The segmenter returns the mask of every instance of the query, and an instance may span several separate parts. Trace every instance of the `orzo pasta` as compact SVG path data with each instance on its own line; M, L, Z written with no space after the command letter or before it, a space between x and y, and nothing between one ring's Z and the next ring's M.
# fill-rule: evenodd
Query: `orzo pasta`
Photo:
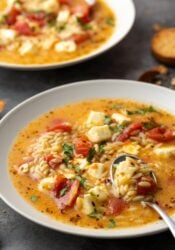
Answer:
M94 4L90 4L85 0L31 0L0 0L0 61L10 63L31 65L36 64L41 64L56 63L66 61L80 57L91 52L99 47L112 35L115 24L115 19L114 15L107 5L102 0L90 1Z
M84 227L103 228L108 228L138 226L158 220L158 215L149 208L141 206L141 199L153 199L161 205L171 215L175 210L175 117L165 111L149 105L127 100L101 99L84 101L58 108L43 115L28 125L18 136L9 155L9 170L14 185L23 197L41 212L45 213L58 220ZM125 152L139 157L144 162L136 162L128 158L123 162L115 166L114 183L111 183L109 172L110 165L115 158ZM158 182L157 185L151 176L152 171L156 175Z

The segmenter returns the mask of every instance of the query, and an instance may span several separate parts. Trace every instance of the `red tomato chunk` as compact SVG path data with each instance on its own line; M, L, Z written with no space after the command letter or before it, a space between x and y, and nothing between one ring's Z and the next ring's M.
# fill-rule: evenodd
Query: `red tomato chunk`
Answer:
M58 118L59 119L55 119L52 123L52 125L46 130L49 131L56 131L60 130L66 132L71 132L72 128L71 124L68 122L62 119Z
M80 186L80 182L78 180L74 180L74 181L67 192L66 193L65 195L57 199L57 204L59 209L62 210L66 208L67 206L69 207L73 206L74 203L78 195L79 188Z
M16 23L17 19L17 17L21 14L20 10L19 10L14 6L13 6L10 11L6 19L6 21L8 25L12 25Z
M159 142L166 142L170 141L174 139L173 131L169 128L165 127L156 127L158 128L154 128L150 130L146 133L147 136L152 139Z
M82 138L84 137L80 138L77 138L75 141L75 150L76 154L80 154L84 156L85 158L89 153L89 152L93 145L86 137Z
M118 141L124 141L130 138L130 136L138 134L142 129L142 123L140 122L134 122L132 123L126 128L124 130L117 138Z
M115 197L113 197L109 199L107 209L108 209L108 213L111 215L117 215L121 214L126 207L127 205L125 201L123 199Z

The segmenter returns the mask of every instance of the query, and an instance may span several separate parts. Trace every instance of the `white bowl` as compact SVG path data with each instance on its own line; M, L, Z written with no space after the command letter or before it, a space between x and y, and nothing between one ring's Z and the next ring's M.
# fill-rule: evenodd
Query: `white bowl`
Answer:
M135 9L134 4L132 0L104 0L105 3L112 9L117 20L117 24L115 28L112 36L101 46L97 49L88 54L68 61L62 62L53 63L45 64L34 64L36 65L28 64L30 65L16 64L10 63L0 62L0 66L3 67L16 69L23 70L40 70L45 69L58 68L65 67L71 65L76 64L94 57L99 55L113 47L115 45L119 43L128 33L132 27L135 19Z
M91 98L128 98L157 105L175 114L175 92L169 89L135 81L123 80L94 80L90 81L85 81L54 88L37 95L27 100L16 107L3 118L0 123L0 140L1 144L0 165L0 181L1 185L0 192L1 198L13 209L25 217L35 222L47 227L68 233L93 237L112 238L135 237L156 233L164 230L167 228L163 221L160 221L140 227L134 227L122 229L88 229L62 223L58 221L54 220L38 211L25 201L16 190L10 180L8 173L8 168L7 163L8 157L8 153L14 139L19 131L27 125L32 120L43 113L46 112L55 107L80 100Z

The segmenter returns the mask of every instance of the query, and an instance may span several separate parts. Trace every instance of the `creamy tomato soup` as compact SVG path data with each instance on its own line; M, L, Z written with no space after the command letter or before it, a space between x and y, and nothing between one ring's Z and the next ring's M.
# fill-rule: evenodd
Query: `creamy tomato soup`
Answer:
M175 213L175 117L164 111L155 107L128 100L102 99L84 101L57 108L39 117L22 130L17 137L9 155L9 168L11 179L15 187L22 197L39 211L46 214L59 221L84 227L99 228L112 228L140 226L158 220L159 216L150 208L141 206L141 200L154 200L170 214ZM123 162L115 166L114 181L112 185L109 175L110 164L116 157L125 153L131 154L140 157L144 162L136 162L128 158ZM155 183L152 173L157 177L158 183Z
M90 5L84 0L30 0L21 0L15 1L0 0L0 61L5 62L19 64L41 64L56 63L70 60L87 54L100 47L112 34L116 21L113 13L105 3L101 0L94 1L94 4Z

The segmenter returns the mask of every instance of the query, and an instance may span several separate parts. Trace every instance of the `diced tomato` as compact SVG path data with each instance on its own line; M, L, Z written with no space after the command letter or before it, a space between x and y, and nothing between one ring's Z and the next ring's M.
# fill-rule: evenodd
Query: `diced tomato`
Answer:
M17 18L21 13L19 9L18 9L14 6L13 6L8 14L7 19L6 17L6 21L8 25L12 25L16 23L17 19Z
M46 130L49 131L55 131L60 130L66 132L71 132L72 128L71 124L68 122L62 119L58 119L60 118L56 119L52 122L52 125Z
M24 22L18 22L14 25L14 29L18 32L18 34L27 36L31 36L36 35L32 29L29 25L28 23Z
M157 127L155 128L154 128L150 130L146 133L147 136L152 139L159 142L166 142L170 141L174 139L173 132L170 128L164 127Z
M81 34L74 34L71 39L76 43L79 44L84 42L90 38L90 34L88 33L83 33Z
M154 180L150 177L149 176L144 178L148 179L145 181L151 184L149 185L151 186L141 186L140 187L139 182L138 180L137 189L137 194L140 195L145 195L143 196L148 195L150 195L154 193L155 193L156 189L157 189L157 185Z
M37 23L39 23L37 24L41 27L45 25L46 23L46 14L42 12L38 13L31 13L27 15L27 17L28 19Z
M66 5L70 5L72 1L73 0L58 0L60 4Z
M55 197L58 197L59 195L60 190L66 186L67 180L63 175L59 174L57 177L53 191Z
M121 214L126 207L127 205L125 201L123 199L115 197L113 197L109 199L107 209L108 207L108 214L113 215L117 215Z
M66 209L64 208L69 207L73 206L74 203L78 195L79 188L80 186L80 182L78 180L74 180L74 181L67 192L66 193L65 195L57 199L58 208L61 210Z
M132 123L126 128L124 130L117 138L118 141L124 141L128 139L129 139L130 136L138 134L142 129L142 123L140 122L134 122Z
M71 10L72 14L77 14L75 15L79 16L80 20L84 23L86 23L90 21L91 7L92 6L90 6L84 2L85 3L77 4L71 7Z
M47 155L44 157L44 159L47 163L49 167L54 169L58 167L59 167L62 162L61 160L56 158L51 154Z
M84 156L85 158L89 153L89 152L93 145L92 142L91 142L85 137L79 137L81 138L77 138L75 141L75 150L76 154L80 154Z

